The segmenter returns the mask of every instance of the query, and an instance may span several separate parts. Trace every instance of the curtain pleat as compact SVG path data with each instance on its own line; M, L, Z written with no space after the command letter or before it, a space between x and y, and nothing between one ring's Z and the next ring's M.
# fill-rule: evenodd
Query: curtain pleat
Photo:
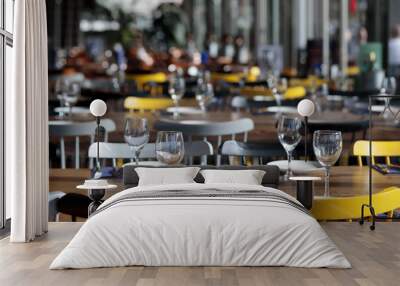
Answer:
M10 241L15 242L28 242L47 231L48 222L48 97L47 32L45 0L23 0L15 2L15 11L14 66L13 79L14 93L11 99L6 99L6 104L10 111L6 115L7 133L6 146L7 154L6 158L7 170L6 186L11 188L12 197L11 224L11 234Z

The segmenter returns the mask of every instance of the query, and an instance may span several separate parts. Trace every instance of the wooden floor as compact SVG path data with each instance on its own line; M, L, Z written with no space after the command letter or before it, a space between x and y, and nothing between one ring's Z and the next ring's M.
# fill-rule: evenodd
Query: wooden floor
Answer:
M26 244L10 244L7 238L0 241L0 286L35 285L71 286L92 285L138 285L142 286L165 285L169 286L190 285L223 285L230 286L241 285L246 286L279 285L400 285L400 223L391 222L378 223L376 232L371 232L367 225L361 226L356 223L336 222L322 223L322 225L332 239L344 253L352 264L353 268L348 270L328 269L307 269L280 267L135 267L80 270L48 270L48 266L54 258L74 235L81 225L80 223L51 223L48 234L32 243Z

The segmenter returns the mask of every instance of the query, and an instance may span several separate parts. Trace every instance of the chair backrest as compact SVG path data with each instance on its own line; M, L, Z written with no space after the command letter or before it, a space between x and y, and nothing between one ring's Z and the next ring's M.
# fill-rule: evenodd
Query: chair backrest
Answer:
M141 112L149 110L152 111L165 109L169 107L173 106L173 102L171 99L167 98L145 98L129 96L124 101L124 107L130 111L132 111L131 112L136 110Z
M249 118L241 118L241 119L229 121L219 122L215 122L199 120L184 120L180 121L166 120L160 120L155 123L154 128L159 131L181 131L184 135L189 136L203 137L212 136L218 136L233 135L237 134L246 133L254 129L254 122Z
M241 95L250 96L268 96L272 97L273 95L271 89L266 87L267 86L246 86L240 89L240 93ZM284 100L298 100L305 97L306 95L306 90L304 87L300 86L295 86L293 87L289 87L286 91L283 97Z
M240 111L242 109L249 109L249 104L246 97L244 96L240 96L234 96L231 101L231 107L237 111Z
M89 136L94 135L97 126L96 121L81 122L69 121L49 121L49 132L50 136L58 136L62 137L77 136ZM113 120L109 119L101 119L100 125L104 127L107 133L112 132L116 130L116 126Z
M284 99L287 100L298 99L302 98L306 96L306 91L305 87L301 86L298 86L294 87L289 87L286 92L284 96Z
M330 120L326 122L323 120L315 120L311 118L308 124L308 130L310 134L317 130L335 130L340 131L343 133L353 134L352 135L351 141L354 142L356 138L356 133L361 131L362 135L361 139L365 138L366 132L369 126L369 122L367 118L362 118L355 120L347 120L341 119L344 121L336 120Z
M263 164L263 157L281 157L286 155L286 152L280 143L255 143L241 142L234 140L228 140L223 143L218 152L223 156L228 156L241 157L243 163L246 163L246 157L252 157L252 164L256 165L259 164Z
M99 142L99 159L112 159L113 163L113 166L116 166L116 159L128 159L132 160L133 156L132 150L130 148L127 143L111 143ZM185 157L199 157L213 155L213 147L209 142L205 141L195 141L191 142L185 142ZM155 143L147 143L143 148L140 154L139 159L156 159ZM97 143L92 143L88 150L89 158L97 158ZM207 163L202 160L201 165L205 165Z
M181 131L188 139L190 141L195 137L201 137L206 140L211 136L217 136L217 146L214 147L216 151L222 144L222 136L230 135L232 140L234 140L237 134L243 134L243 141L247 143L247 138L248 132L254 129L254 123L251 119L247 118L241 118L241 119L229 121L222 122L218 122L190 120L175 121L171 120L159 120L154 124L154 128L159 131ZM220 165L220 156L217 151L216 154L217 165Z
M396 157L396 156L400 157L400 141L372 141L372 164L375 164L375 157L385 157L386 164L391 164L390 157ZM369 157L370 153L369 146L369 141L363 140L355 142L353 149L353 154L358 157L358 163L361 167L363 165L362 161L362 157Z
M80 166L80 137L89 136L92 144L94 142L94 138L95 132L97 126L96 121L83 122L65 121L49 121L49 133L50 137L60 137L61 168L64 169L66 168L65 141L65 137L75 137L75 167L77 170ZM116 130L116 126L113 120L109 119L102 119L100 125L104 127L105 131L105 141L109 140L108 139L108 133L112 132Z

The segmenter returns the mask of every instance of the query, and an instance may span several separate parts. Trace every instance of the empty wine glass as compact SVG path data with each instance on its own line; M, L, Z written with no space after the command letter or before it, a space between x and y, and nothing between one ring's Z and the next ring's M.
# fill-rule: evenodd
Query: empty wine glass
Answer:
M396 79L393 77L385 77L382 82L380 93L380 94L394 96L396 93L397 84L396 83ZM395 113L392 111L390 106L391 98L384 98L383 100L385 105L382 114L384 118L391 118L391 114L393 117Z
M342 135L340 131L324 130L319 130L314 132L313 139L313 147L315 155L320 164L325 168L325 191L324 196L326 197L330 196L329 184L330 172L330 167L334 165L340 157L342 149Z
M198 103L201 110L205 112L207 106L210 102L214 96L214 92L212 84L210 83L205 82L203 79L199 79L198 82L196 93L196 99Z
M391 95L395 95L396 91L396 79L393 77L385 77L382 82L381 89L381 91L387 94Z
M169 86L168 91L170 96L174 103L175 107L174 117L175 116L179 115L178 109L179 105L179 101L181 100L184 95L185 91L185 81L183 77L183 76L178 73L176 75L171 77L169 81Z
M65 104L69 111L69 115L72 115L72 111L73 107L78 101L79 96L81 91L81 87L79 83L71 83L68 87L68 91L64 93L63 94L63 99Z
M301 126L301 121L299 118L295 117L282 116L278 123L278 129L277 127L279 141L283 146L287 153L288 161L288 166L287 171L285 175L285 180L289 179L292 175L291 165L292 155L294 150L301 140L300 130Z
M165 164L170 165L179 164L182 160L184 156L184 143L183 136L181 132L171 131L161 131L157 133L156 146L156 154L157 160Z
M149 139L149 130L148 123L147 119L143 118L128 118L125 123L124 133L124 137L125 141L130 147L134 156L135 161L137 166L139 163L139 157L140 153L144 146L148 143Z
M55 91L56 96L59 101L60 105L60 110L59 114L61 118L62 117L65 115L64 108L66 106L64 97L65 98L66 97L65 94L67 91L67 86L65 80L64 80L61 78L60 78L56 80L55 88L54 92Z
M279 91L279 93L282 97L283 98L287 91L288 87L288 82L286 78L280 78L277 83L278 93Z
M277 77L270 73L267 77L267 81L269 89L270 89L278 107L282 105L282 100L283 98L279 90L278 83L279 81Z

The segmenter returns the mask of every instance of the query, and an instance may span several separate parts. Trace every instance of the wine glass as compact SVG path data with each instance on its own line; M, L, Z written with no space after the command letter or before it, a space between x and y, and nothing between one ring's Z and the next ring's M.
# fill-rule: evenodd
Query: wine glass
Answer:
M277 83L277 87L279 92L282 97L286 94L288 87L288 82L286 78L280 78Z
M281 106L282 100L283 99L279 91L278 84L278 78L276 77L271 73L270 72L267 76L267 80L268 86L271 91L274 98L277 106Z
M157 160L165 164L170 165L179 164L182 160L184 156L184 143L183 136L182 132L170 131L161 131L157 133L156 146L156 154Z
M385 77L382 82L380 93L384 95L388 95L393 96L396 94L396 87L397 89L396 79L393 77ZM384 98L383 100L385 105L382 114L384 118L389 118L392 113L393 115L393 112L390 107L391 98Z
M324 130L319 130L314 132L313 137L313 147L315 155L320 164L325 168L325 191L324 196L327 197L330 195L329 185L330 171L330 167L334 165L340 157L342 149L342 135L340 131Z
M174 103L175 107L174 117L175 116L179 115L178 109L179 105L179 101L181 100L184 95L185 91L185 81L183 77L178 74L177 75L170 78L168 91L170 96Z
M381 89L381 91L390 95L395 95L396 91L396 79L393 77L385 77L382 82Z
M79 96L81 91L81 87L79 83L71 83L68 87L68 91L64 93L63 94L63 99L66 106L69 110L69 114L71 117L73 107L78 101Z
M277 103L278 106L281 106L285 96L286 92L288 88L288 83L286 78L281 78L277 80L276 85L275 91L273 94Z
M212 99L214 96L214 92L212 84L210 83L205 82L203 79L199 79L197 88L196 93L196 99L201 110L204 112L206 111L206 107Z
M299 118L295 117L282 116L278 123L278 129L277 127L279 141L283 146L287 153L288 161L288 166L287 171L285 175L285 180L289 179L292 175L291 165L292 155L294 150L301 140L300 130L301 126L301 121Z
M124 133L124 137L125 141L130 147L134 156L135 161L137 166L139 163L139 157L140 153L144 146L148 143L149 139L149 130L148 123L147 119L143 118L128 118L125 123Z
M66 97L65 94L67 91L67 86L65 80L64 80L61 78L60 78L56 80L55 87L55 92L56 96L59 101L60 105L60 109L59 113L60 117L63 117L65 113L64 110L63 110L66 105L64 98Z

